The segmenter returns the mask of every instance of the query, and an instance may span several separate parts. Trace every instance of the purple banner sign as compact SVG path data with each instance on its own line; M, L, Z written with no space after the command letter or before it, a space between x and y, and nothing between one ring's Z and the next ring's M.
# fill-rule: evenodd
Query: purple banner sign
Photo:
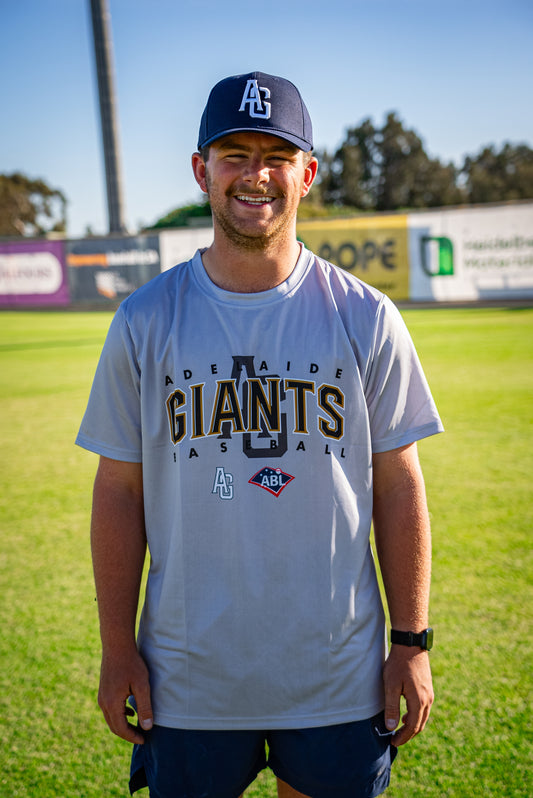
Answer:
M22 241L0 242L0 307L9 307L59 305L68 305L70 301L65 261L64 245L62 241L34 240Z

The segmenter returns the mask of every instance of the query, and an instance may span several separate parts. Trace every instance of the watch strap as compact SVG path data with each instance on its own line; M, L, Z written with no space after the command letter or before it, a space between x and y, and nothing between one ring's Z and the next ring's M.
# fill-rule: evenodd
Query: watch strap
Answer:
M433 629L428 628L420 632L391 630L391 643L412 647L417 646L424 650L431 650L433 643Z

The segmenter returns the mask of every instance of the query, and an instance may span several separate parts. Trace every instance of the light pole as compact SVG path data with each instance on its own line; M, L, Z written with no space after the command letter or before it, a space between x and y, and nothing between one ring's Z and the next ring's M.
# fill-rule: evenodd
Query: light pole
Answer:
M110 17L107 0L90 0L99 101L106 181L109 227L109 233L120 233L126 231L122 190L122 181L118 137L118 128L116 106L110 25Z

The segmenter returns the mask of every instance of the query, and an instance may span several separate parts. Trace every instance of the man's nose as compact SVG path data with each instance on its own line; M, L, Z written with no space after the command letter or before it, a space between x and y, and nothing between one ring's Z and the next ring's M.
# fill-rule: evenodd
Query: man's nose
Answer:
M246 165L243 176L246 181L251 184L260 185L268 183L269 179L269 168L261 157L257 157L249 159Z

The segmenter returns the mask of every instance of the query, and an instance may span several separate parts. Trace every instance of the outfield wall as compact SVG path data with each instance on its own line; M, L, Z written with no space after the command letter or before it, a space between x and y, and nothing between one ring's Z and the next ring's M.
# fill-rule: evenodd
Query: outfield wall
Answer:
M394 214L365 214L348 218L307 220L297 223L297 234L307 247L386 293L395 301L444 302L522 299L533 299L533 201L508 204L454 208ZM62 241L29 239L0 241L0 307L34 307L82 305L114 306L138 287L159 273L191 257L198 248L210 246L213 236L212 227L191 227L134 236L111 236Z
M209 246L213 237L212 227L165 231L155 234L132 236L117 235L73 240L20 240L0 241L0 308L59 306L72 305L115 306L133 291L161 272L191 257L197 248Z
M500 205L478 206L394 214L364 215L346 219L309 221L298 223L298 236L316 253L344 268L388 294L394 300L449 302L521 299L533 299L533 201Z

